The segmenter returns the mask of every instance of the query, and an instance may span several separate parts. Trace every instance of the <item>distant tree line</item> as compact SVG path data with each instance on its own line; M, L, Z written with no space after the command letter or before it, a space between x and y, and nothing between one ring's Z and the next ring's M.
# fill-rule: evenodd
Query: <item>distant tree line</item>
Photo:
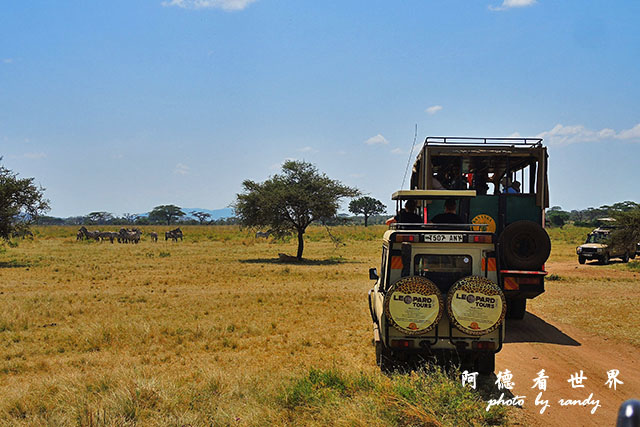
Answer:
M632 201L625 201L608 205L604 205L597 208L590 207L585 209L566 211L559 206L553 206L546 211L546 221L548 226L556 226L561 227L570 222L577 226L592 227L598 226L598 219L606 217L616 218L618 214L640 210L640 204Z
M235 225L241 222L236 216L217 219L211 219L210 213L197 211L187 214L180 207L173 205L161 205L153 208L149 214L143 216L126 213L121 216L116 216L108 212L102 211L92 212L86 215L63 218L48 216L39 216L34 222L39 225L186 225ZM546 222L549 227L561 227L568 223L585 227L595 227L599 225L598 219L605 217L616 217L617 213L634 211L640 209L640 204L632 201L624 201L596 208L592 207L580 210L565 211L559 206L554 206L546 210ZM354 199L349 207L354 216L342 213L317 221L312 222L332 226L341 225L377 225L384 224L387 217L384 205L378 200L365 196L358 199Z
M229 225L238 224L237 217L232 217L216 219L211 219L211 215L205 212L195 211L189 216L179 207L175 205L161 205L153 208L151 212L147 215L137 215L126 213L119 217L105 211L96 211L83 216L78 216L63 218L48 216L41 216L37 218L36 224L41 225L170 225L174 224L183 225Z

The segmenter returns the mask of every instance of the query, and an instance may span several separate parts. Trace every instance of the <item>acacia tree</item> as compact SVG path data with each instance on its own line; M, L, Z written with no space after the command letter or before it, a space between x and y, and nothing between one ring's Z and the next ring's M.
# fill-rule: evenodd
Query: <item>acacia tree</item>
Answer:
M364 224L366 228L368 224L368 219L371 215L380 214L386 211L386 206L380 201L368 196L364 196L359 198L352 200L349 205L349 211L356 215L362 214L364 217Z
M185 215L185 214L180 207L173 205L161 205L153 208L153 209L149 214L149 219L152 221L160 221L165 222L169 226L172 222Z
M199 211L195 211L190 214L195 217L199 220L199 221L201 225L202 225L210 221L211 215L211 214L204 212Z
M106 224L110 222L114 219L112 214L108 212L101 211L99 212L92 212L87 215L87 218L90 224L100 224L98 225Z
M570 214L567 212L562 210L561 206L553 206L547 210L546 215L546 219L548 223L554 226L563 227L569 218Z
M244 192L238 195L234 207L236 215L242 225L254 228L269 228L275 235L280 237L295 232L298 238L297 259L301 261L304 248L304 242L303 238L306 228L314 221L325 221L335 216L339 207L340 198L349 197L354 197L359 194L359 190L344 185L320 173L313 164L302 161L288 161L283 164L281 174L277 174L262 183L246 180L242 183Z
M133 224L138 218L138 216L134 214L128 213L124 213L122 217L126 224Z
M629 248L629 250L635 250L639 242L640 244L640 208L637 208L629 210L616 212L613 215L616 220L614 230L611 234L611 244L614 246Z
M48 200L44 199L44 188L34 185L34 178L27 178L19 179L18 174L0 165L0 238L7 240L14 231L20 231L28 229L29 225L42 213L49 210L49 204Z

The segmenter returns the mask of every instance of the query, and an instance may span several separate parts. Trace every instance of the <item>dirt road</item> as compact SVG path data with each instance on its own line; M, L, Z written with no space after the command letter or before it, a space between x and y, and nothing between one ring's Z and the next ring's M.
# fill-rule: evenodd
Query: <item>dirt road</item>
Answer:
M509 369L513 375L514 388L510 391L513 395L526 396L523 412L523 424L537 426L598 426L615 425L619 404L630 398L640 399L640 352L637 347L590 333L570 325L559 323L546 318L544 314L529 310L524 319L520 321L508 320L504 348L496 357L496 373ZM547 391L542 392L542 399L547 400L550 406L541 414L542 405L535 404L540 389L532 388L535 379L543 368L547 377ZM614 369L620 372L618 378L624 384L617 384L617 391L609 387L607 372ZM583 388L573 388L568 378L581 372L586 377ZM582 401L586 406L561 406L560 399ZM556 264L554 271L567 271L575 269L575 263L568 265ZM617 274L611 271L606 272L601 269L604 274ZM596 270L588 271L591 276ZM591 394L590 402L586 402Z

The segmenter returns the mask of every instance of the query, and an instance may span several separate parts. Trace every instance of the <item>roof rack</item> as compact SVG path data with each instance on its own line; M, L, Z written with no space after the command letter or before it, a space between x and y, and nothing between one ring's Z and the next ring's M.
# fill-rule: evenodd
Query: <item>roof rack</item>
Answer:
M437 137L427 137L425 140L425 145L434 144L447 144L468 145L491 144L495 143L499 144L516 145L537 146L542 145L543 138L519 138L511 137L499 138L493 137L489 138L485 137Z

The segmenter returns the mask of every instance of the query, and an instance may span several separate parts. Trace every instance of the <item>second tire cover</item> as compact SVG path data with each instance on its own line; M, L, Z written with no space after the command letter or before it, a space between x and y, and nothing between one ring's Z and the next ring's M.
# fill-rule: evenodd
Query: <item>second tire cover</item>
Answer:
M495 283L486 278L478 276L468 276L457 281L450 289L447 296L447 307L449 319L458 330L471 335L484 335L496 330L504 320L506 313L506 300L502 291Z

